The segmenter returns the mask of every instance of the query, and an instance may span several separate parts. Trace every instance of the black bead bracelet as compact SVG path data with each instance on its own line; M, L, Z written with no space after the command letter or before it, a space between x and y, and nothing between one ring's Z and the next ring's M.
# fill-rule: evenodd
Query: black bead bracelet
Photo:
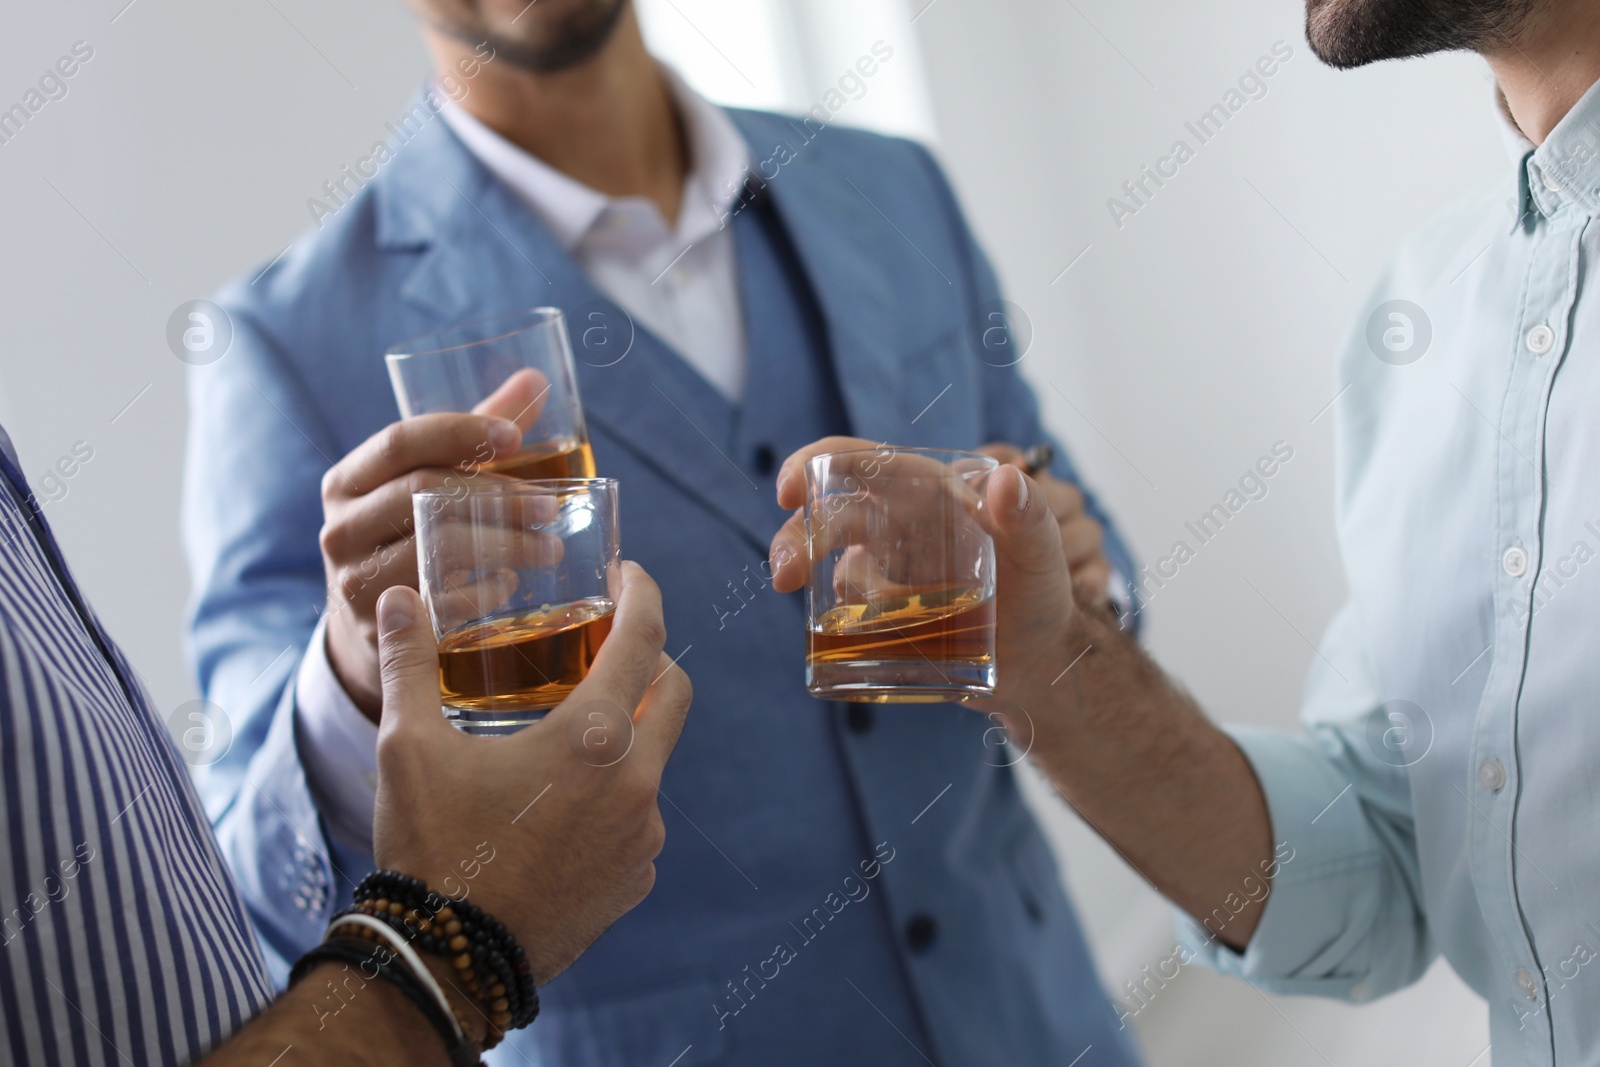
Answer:
M376 871L364 878L355 890L355 911L381 920L420 949L447 959L468 984L468 989L483 1005L494 1029L502 1032L527 1026L538 1016L539 1004L532 969L524 951L504 925L467 900L455 900L430 889L423 881L394 871ZM501 1035L491 1033L491 1041Z

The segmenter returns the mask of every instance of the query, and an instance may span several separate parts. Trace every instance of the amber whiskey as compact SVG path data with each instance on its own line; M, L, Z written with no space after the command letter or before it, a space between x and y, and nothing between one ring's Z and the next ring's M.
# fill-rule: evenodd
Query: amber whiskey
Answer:
M591 444L567 439L542 442L506 458L490 462L486 468L493 473L520 480L567 479L587 479L596 477L596 468Z
M583 679L612 626L614 603L607 598L594 598L538 610L506 615L470 624L449 632L438 642L442 698L445 706L465 712L547 709L561 703Z
M995 606L993 594L969 588L922 591L874 604L844 604L825 613L808 635L808 690L829 699L885 703L946 701L965 695L985 695L993 691Z

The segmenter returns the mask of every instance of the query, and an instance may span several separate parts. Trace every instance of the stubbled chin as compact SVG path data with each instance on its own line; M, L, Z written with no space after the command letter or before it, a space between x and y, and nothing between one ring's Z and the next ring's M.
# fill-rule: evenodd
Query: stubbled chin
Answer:
M1365 65L1370 59L1354 57L1351 53L1350 43L1346 39L1350 32L1347 0L1307 0L1307 15L1306 32L1308 44L1313 54L1324 64L1337 69L1349 69Z

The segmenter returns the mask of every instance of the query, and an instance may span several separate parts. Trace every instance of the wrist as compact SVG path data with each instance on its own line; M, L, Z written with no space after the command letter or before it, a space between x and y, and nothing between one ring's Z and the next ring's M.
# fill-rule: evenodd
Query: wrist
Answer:
M1086 624L1084 607L1074 604L1066 612L1041 624L1037 620L1024 631L1024 639L1010 644L1001 642L997 695L1030 708L1041 703L1059 702L1063 687L1071 676L1082 664L1080 658L1094 643L1096 635Z
M1106 652L1110 633L1091 610L1077 604L1056 627L1054 633L1040 636L1018 655L1009 656L1001 667L1001 688L996 708L1015 742L1025 748L1037 760L1049 758L1050 751L1070 743L1072 734L1088 727L1085 712L1091 702L1084 700L1084 687Z
M539 1004L531 960L503 922L464 898L446 897L418 878L390 870L379 870L368 875L356 888L353 907L335 917L335 927L343 916L367 916L360 922L381 924L404 938L430 965L438 961L446 967L443 984L468 1001L473 1012L482 1019L485 1034L484 1049L495 1047L508 1031L528 1026L538 1014Z
M337 1059L354 1064L410 1062L462 1065L479 1063L480 1040L458 1013L452 1018L455 1003L442 991L430 991L437 978L422 960L406 960L381 938L357 936L360 932L348 926L337 936L331 936L299 962L291 972L289 997L308 1000L317 1018L317 1032L336 1042L342 1050Z

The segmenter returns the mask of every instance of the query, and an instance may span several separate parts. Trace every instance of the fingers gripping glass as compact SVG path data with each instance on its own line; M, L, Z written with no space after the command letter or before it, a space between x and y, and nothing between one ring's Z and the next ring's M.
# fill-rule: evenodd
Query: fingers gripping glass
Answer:
M413 498L421 593L429 609L439 646L441 695L447 717L469 734L509 733L534 721L567 697L585 676L610 629L620 584L617 484L612 478L537 481L481 481L416 492Z
M805 515L809 567L807 688L811 694L824 699L871 702L930 702L993 694L995 678L995 573L993 540L978 522L988 477L999 467L996 460L975 453L887 448L817 455L807 464Z
M597 473L578 392L573 355L563 313L554 307L519 310L469 322L394 346L385 357L401 415L406 418L441 412L476 412L510 418L525 428L522 446L515 455L495 458L486 465L489 471L514 478L591 478Z

